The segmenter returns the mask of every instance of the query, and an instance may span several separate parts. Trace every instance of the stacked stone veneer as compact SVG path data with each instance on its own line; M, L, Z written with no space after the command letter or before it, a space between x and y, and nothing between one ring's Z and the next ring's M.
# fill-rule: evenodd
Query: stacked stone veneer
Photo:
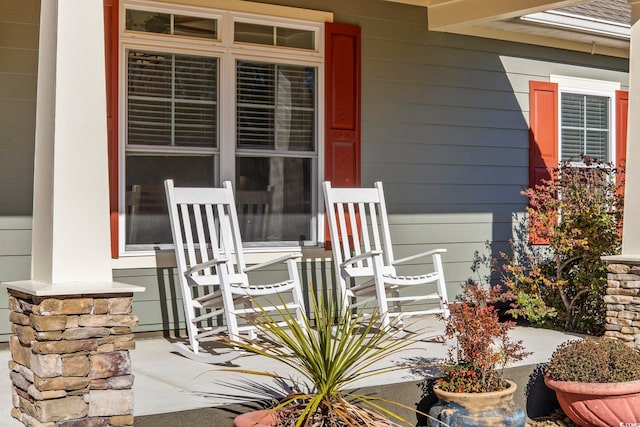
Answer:
M9 364L13 393L13 406L11 414L25 425L31 427L86 427L133 426L133 379L129 350L134 349L134 336L131 329L139 321L132 314L132 294L120 295L85 295L70 297L40 297L9 290L9 302L11 327L14 334L10 338L10 347L12 359Z
M617 338L634 347L640 349L640 261L625 260L607 261L608 283L605 299L606 307L606 336Z

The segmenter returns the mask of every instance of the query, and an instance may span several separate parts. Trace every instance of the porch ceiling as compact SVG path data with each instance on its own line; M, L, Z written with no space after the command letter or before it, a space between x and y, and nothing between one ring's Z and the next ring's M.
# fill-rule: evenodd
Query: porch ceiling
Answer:
M437 0L425 0L429 13L429 29L436 31L445 31L482 23L512 18L536 12L564 7L579 3L584 3L586 0L563 0L559 1L541 0Z
M525 15L553 10L583 3L587 3L592 0L386 0L393 2L425 7L428 11L428 28L432 31L441 31L511 41L619 57L629 57L629 39L623 36L600 33L593 29L597 26L587 22L584 27L569 25L564 27L548 22L525 21L519 18Z

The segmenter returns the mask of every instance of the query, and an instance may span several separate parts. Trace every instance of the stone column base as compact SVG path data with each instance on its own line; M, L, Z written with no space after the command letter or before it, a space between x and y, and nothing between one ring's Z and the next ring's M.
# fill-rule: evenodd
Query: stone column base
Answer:
M606 313L605 336L620 339L630 346L640 349L640 259L626 259L622 257L612 258L610 259L605 258L607 265L607 289L605 297Z
M13 406L11 414L25 425L31 427L118 427L133 426L133 380L129 350L135 349L134 336L131 329L139 321L132 313L132 293L40 296L32 295L8 288L11 327L14 335L10 337L10 347L12 359L9 363L13 394Z

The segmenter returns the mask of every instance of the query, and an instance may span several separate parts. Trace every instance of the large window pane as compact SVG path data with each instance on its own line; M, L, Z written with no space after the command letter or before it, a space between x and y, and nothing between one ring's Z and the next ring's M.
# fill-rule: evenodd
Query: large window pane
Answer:
M164 180L172 178L177 186L189 186L210 187L214 185L215 168L213 156L192 156L134 155L126 156L126 208L125 212L126 232L125 241L127 245L154 244L167 244L172 242L163 184Z
M128 65L127 100L128 104L127 145L152 145L202 147L215 147L217 143L217 84L217 58L189 55L130 50L127 56Z
M561 97L561 160L579 161L582 154L601 161L609 161L610 127L609 108L609 97L564 92Z
M236 161L236 197L238 204L238 212L244 241L250 242L269 241L277 241L300 242L315 239L311 227L312 202L311 204L312 160L307 158L294 158L272 157L265 158L247 157L238 157ZM261 207L250 200L268 200L268 208Z
M237 147L241 149L260 149L284 151L315 151L315 133L316 101L315 97L316 71L314 67L274 64L249 61L237 61L237 88L236 99L237 115L236 119L237 129Z

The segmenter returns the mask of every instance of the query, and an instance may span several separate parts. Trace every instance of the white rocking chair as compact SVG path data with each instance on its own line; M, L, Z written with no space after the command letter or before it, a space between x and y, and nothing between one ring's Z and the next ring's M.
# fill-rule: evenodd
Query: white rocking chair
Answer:
M294 313L301 323L305 313L296 260L301 257L300 253L290 254L271 261L247 267L245 262L234 197L230 182L224 182L223 188L204 188L174 187L173 180L165 180L165 186L178 272L184 305L186 325L190 347L178 344L180 353L193 359L211 363L222 363L241 355L239 351L216 355L198 354L202 342L219 339L221 333L227 333L231 340L237 340L243 334L252 339L256 338L257 327L249 322L240 323L238 318L248 318L258 310L276 311L287 309ZM286 263L288 278L279 282L260 285L250 283L247 273L277 263ZM253 299L270 295L279 295L274 306L266 299L259 309L253 306ZM222 326L218 322L221 317L225 319Z
M344 304L356 307L375 301L384 326L389 325L390 317L441 313L445 318L449 316L446 287L441 258L446 249L437 249L400 259L394 259L382 183L377 181L374 188L332 188L330 182L324 182L323 186L337 282L342 293ZM399 264L417 259L423 257L430 257L433 265L433 271L414 276L398 275L395 269ZM418 310L406 311L406 304L430 300L435 307ZM416 295L400 296L400 290L406 287L420 287L420 292L414 291ZM356 280L355 286L348 287L347 282L350 278ZM388 310L391 303L394 307L394 311Z

